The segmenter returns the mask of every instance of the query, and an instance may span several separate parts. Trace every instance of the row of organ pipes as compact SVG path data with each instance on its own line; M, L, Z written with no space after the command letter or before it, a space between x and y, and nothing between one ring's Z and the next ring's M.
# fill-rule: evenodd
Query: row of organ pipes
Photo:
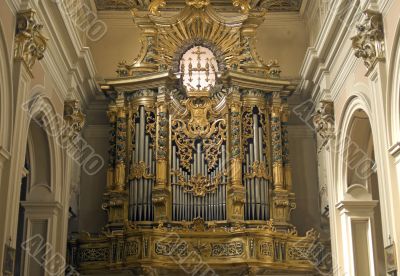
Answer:
M186 183L190 182L191 177L199 175L206 176L211 182L218 173L222 173L222 184L218 185L215 191L208 193L204 196L197 196L192 193L187 192L175 173L171 173L172 211L172 221L191 221L199 217L207 221L221 221L226 220L227 171L228 167L226 161L227 157L226 144L222 145L218 162L215 168L209 171L203 150L202 140L197 140L189 172L181 166L177 146L172 142L170 172L177 172L182 175ZM144 161L147 175L154 177L135 177L129 179L129 217L131 221L152 221L154 216L154 208L152 202L152 191L155 185L156 163L152 145L155 142L147 130L148 116L155 116L153 112L146 112L145 107L141 105L134 117L134 135L133 139L134 149L131 154L131 167ZM269 136L265 134L260 120L268 120L268 116L261 118L258 108L252 108L252 115L252 137L247 141L243 161L243 183L246 192L245 209L245 220L268 220L270 216L269 198L272 185L271 180L260 177L245 177L252 173L252 167L255 162L260 162L269 165L266 148L269 141L263 141Z
M152 202L152 192L155 182L154 177L147 179L143 177L135 177L129 181L129 216L131 221L152 221L153 219L154 208ZM134 150L132 153L132 163L133 167L143 161L148 175L155 176L156 162L154 156L153 147L150 145L155 142L151 138L150 134L146 131L147 117L150 113L146 113L144 106L140 106L137 114L135 114L134 129L135 127L134 135Z
M270 184L269 180L261 177L246 177L246 174L250 175L253 171L252 167L255 162L260 162L261 164L268 165L266 153L267 153L265 146L268 144L268 141L264 141L265 137L263 128L260 122L262 119L257 109L252 109L252 138L248 140L247 147L245 151L245 158L243 168L243 182L245 186L246 195L245 210L245 220L269 220L269 194Z
M205 196L196 196L192 193L185 192L183 185L180 183L176 174L171 174L173 209L173 221L191 221L196 218L200 217L207 221L219 221L226 220L226 186L227 178L224 174L226 165L226 154L225 145L221 146L221 153L219 157L217 166L210 173L208 170L208 165L206 161L201 142L197 142L196 147L195 145L196 150L193 155L193 161L190 166L190 172L187 171L180 166L180 160L177 153L177 149L176 145L172 145L172 171L176 171L184 177L186 183L190 182L190 178L199 175L207 177L210 182L219 174L223 174L221 184L217 186L215 191L210 193L206 193Z

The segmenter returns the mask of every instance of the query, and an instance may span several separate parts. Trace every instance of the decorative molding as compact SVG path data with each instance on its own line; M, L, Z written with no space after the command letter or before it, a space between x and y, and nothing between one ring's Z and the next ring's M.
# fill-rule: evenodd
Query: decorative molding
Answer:
M43 59L45 51L47 47L47 38L42 34L43 25L39 23L36 18L36 12L31 9L22 11L17 14L16 34L15 38L14 59L17 60L22 60L26 64L27 68L31 71L36 61Z
M85 118L86 116L81 110L79 101L75 100L67 100L64 104L64 118L66 125L64 128L65 132L64 135L68 136L69 138L73 139L81 132L83 127L84 127L85 122Z
M385 60L385 54L384 35L382 14L376 11L369 10L365 10L362 18L362 22L356 25L357 35L351 38L352 42L352 46L354 53L357 58L362 58L368 71L366 72L367 77L375 66L377 62Z
M322 144L321 148L327 144L330 139L334 137L334 105L332 101L323 100L320 102L320 106L319 108L313 116L313 121L315 128L316 131L322 139Z

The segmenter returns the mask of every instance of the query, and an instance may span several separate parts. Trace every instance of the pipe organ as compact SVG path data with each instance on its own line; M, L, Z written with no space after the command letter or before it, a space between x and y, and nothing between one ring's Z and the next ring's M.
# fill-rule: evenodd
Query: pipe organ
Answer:
M85 233L70 242L70 262L81 271L86 272L128 269L136 273L149 274L150 269L165 276L173 273L182 274L178 264L193 265L200 260L215 272L224 274L235 263L239 272L264 273L273 271L296 272L315 272L325 262L320 256L318 264L310 259L312 245L318 242L318 234L310 230L305 237L300 237L290 221L291 212L296 207L289 154L288 125L289 114L288 99L296 87L295 82L279 79L280 70L276 61L264 65L254 50L254 40L257 27L264 20L263 12L252 12L245 16L221 17L206 1L187 1L187 7L175 17L165 18L158 16L136 14L134 19L143 32L143 48L133 64L119 63L118 78L103 82L100 87L109 101L108 114L110 125L108 174L103 209L109 214L104 233L96 236Z

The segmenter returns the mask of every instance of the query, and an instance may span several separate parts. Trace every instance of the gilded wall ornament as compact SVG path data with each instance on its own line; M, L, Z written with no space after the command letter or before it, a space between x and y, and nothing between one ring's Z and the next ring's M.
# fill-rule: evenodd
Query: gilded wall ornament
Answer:
M34 10L31 9L17 13L17 19L15 40L14 53L14 57L15 59L24 61L28 68L31 70L36 61L40 60L44 57L44 53L47 47L47 38L43 34L43 25L37 22L36 13Z
M362 58L367 69L367 75L371 72L377 62L385 60L385 54L384 35L382 15L378 11L366 10L362 19L361 23L356 25L357 35L351 38L352 40L352 45L354 53L357 58Z

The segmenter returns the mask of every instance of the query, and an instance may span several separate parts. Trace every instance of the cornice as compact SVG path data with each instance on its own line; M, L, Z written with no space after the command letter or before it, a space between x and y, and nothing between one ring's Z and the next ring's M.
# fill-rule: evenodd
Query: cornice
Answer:
M342 21L338 20L337 12L328 14L321 29L316 41L315 46L308 49L300 71L300 74L303 79L300 88L303 93L311 93L312 98L315 99L322 98L317 94L322 93L319 85L324 74L331 73L330 71L337 59L338 53L342 49L344 44L349 43L347 39L354 30L348 26L354 26L353 22L357 21L362 14L357 14L357 10L362 10L369 6L369 1L364 2L361 8L358 1L354 1L354 4L348 12L346 16ZM345 72L350 72L350 68L355 64L356 60L352 54L351 44L348 48L345 59L340 59L339 62L343 62L343 66L340 67L345 69L334 76L334 80L324 89L333 89L333 86L340 87L343 85L338 82L340 80L344 81L343 77ZM338 7L342 1L337 1L336 6L331 9L336 11L340 9Z
M74 97L81 101L86 107L92 97L93 99L96 89L96 84L95 79L96 71L93 59L89 48L84 46L76 31L66 13L60 3L58 5L51 1L40 1L34 8L44 24L49 38L47 58L44 61L48 69L48 73L51 74L54 79L62 99L65 99L71 91L76 91ZM71 83L76 84L76 89L70 86ZM58 26L62 26L61 30ZM75 80L71 82L71 78Z

